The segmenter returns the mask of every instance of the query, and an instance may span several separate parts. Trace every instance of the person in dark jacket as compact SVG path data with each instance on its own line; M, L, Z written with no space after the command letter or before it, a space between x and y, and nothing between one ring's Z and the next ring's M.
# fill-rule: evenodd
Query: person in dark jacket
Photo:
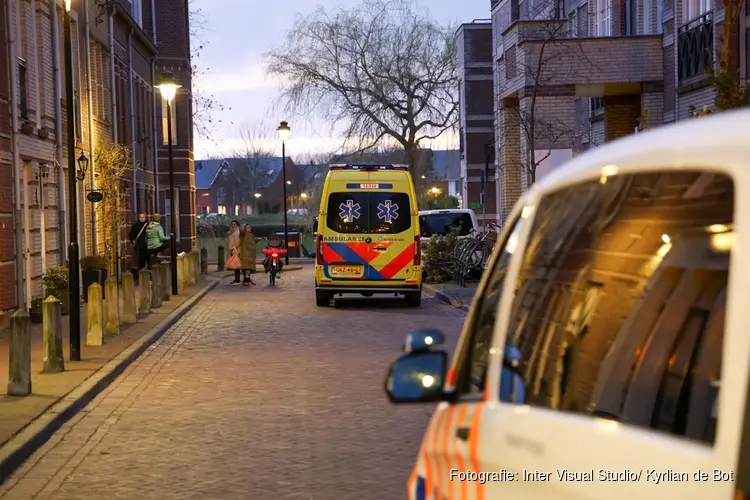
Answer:
M145 213L140 213L137 220L130 229L129 239L134 249L135 262L137 263L136 273L141 269L147 265L149 256L146 233L146 229L148 224Z

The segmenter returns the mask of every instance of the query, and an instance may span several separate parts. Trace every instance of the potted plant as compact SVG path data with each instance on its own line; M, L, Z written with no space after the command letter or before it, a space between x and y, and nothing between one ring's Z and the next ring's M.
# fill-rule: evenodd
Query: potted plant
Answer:
M105 257L101 255L97 255L93 256L87 256L81 259L82 278L83 298L86 303L88 299L88 289L90 285L97 283L104 287L104 282L107 278L107 262ZM104 290L102 290L102 296L104 299Z
M30 319L31 323L42 323L42 299L40 296L36 296L32 299L29 311Z
M69 296L69 279L68 268L64 266L57 266L46 271L43 277L44 300L53 294L61 303L61 310L63 315L68 314L70 305Z

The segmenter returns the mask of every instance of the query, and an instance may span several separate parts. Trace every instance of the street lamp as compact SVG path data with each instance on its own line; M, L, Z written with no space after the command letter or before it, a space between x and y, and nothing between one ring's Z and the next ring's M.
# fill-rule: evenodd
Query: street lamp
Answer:
M76 168L75 147L75 120L72 59L73 55L71 37L71 0L64 0L64 40L65 62L66 107L67 119L67 154L69 214L69 232L70 240L68 254L69 292L69 327L70 361L80 361L81 357L80 348L80 296L78 231L77 224L77 188L76 181L81 177ZM84 165L79 165L79 169ZM82 158L86 157L82 154Z
M304 192L300 194L300 198L304 200L308 198L308 197L307 193L304 193Z
M169 184L170 186L170 218L171 222L170 241L171 279L172 295L178 295L177 260L176 235L175 188L174 182L172 123L172 102L176 96L177 90L182 86L175 82L171 73L163 73L160 84L156 86L167 103L166 109L167 119L168 151Z
M286 247L288 247L288 236L287 213L287 185L292 183L286 179L286 164L285 143L291 134L291 130L286 121L282 121L277 129L278 134L282 141L282 169L284 185L283 186L283 194L284 198L283 202L284 220L284 242ZM285 264L289 265L289 257L288 252L285 255Z
M440 188L436 187L432 187L430 190L431 194L435 197L433 203L435 208L437 209L438 207L438 203L437 199L441 192Z
M254 196L256 199L261 197L262 196L261 193L254 193Z

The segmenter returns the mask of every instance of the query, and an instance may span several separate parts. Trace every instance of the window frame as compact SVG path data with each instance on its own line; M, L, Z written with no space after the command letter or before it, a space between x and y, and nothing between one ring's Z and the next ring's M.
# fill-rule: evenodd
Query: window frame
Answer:
M18 103L21 120L28 121L29 119L28 86L29 86L28 75L28 65L26 60L19 57L17 60L19 87L19 103Z
M489 267L493 270L485 273L485 277L480 285L481 289L477 289L477 296L471 310L473 314L468 320L466 330L466 337L457 351L455 364L457 377L451 400L455 402L478 402L483 400L487 382L490 375L491 361L488 357L483 390L479 392L469 392L472 362L471 361L474 352L475 338L477 334L476 325L481 313L485 294L498 268L501 264L503 256L512 236L516 234L514 253L522 248L521 242L522 234L532 217L525 217L520 213L506 225L507 230L503 232L503 237L497 251L493 253ZM495 333L502 303L502 293L506 284L506 279L511 270L513 253L507 263L506 273L499 286L501 295L497 303L495 314L495 321L491 340L488 344L487 349L491 349L495 339Z
M594 27L594 37L607 37L612 36L612 0L596 0L596 7Z
M169 145L167 111L167 101L164 97L160 97L161 101L161 117L162 125L161 123L162 137L162 145L165 146ZM174 99L169 107L171 111L172 146L177 145L177 118L175 101Z

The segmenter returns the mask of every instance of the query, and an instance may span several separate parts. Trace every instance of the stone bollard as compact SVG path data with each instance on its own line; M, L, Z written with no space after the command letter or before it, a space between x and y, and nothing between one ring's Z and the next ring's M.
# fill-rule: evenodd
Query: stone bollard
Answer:
M217 268L219 272L224 271L225 269L225 250L224 246L219 245L217 251Z
M171 300L171 267L170 263L164 263L161 267L161 273L162 279L160 280L161 288L162 302Z
M105 280L104 293L106 298L105 301L105 335L118 335L120 331L119 297L117 280L114 278L109 278Z
M151 309L159 309L162 305L162 284L161 286L162 274L161 267L159 264L155 264L152 268L151 290L150 292L151 296L150 305Z
M184 255L179 255L177 259L178 292L183 290L185 287L185 260Z
M207 274L208 266L208 252L206 248L205 247L200 249L200 274Z
M195 284L197 281L199 273L199 256L197 252L191 252L191 258L189 262L190 266L190 272L191 284Z
M98 283L94 283L88 287L87 327L87 334L86 345L91 346L102 346L104 333L104 308L102 296L102 287Z
M139 273L139 292L138 315L146 315L150 313L150 274L148 269L141 269Z
M7 393L10 396L28 396L32 392L31 377L31 347L30 324L30 316L24 311L19 310L11 316L11 327L9 375Z
M60 301L53 296L49 296L42 304L43 324L43 373L55 373L64 371L63 349L62 340L61 305Z
M122 313L121 320L123 324L133 324L137 322L135 292L134 277L131 272L125 272L122 276L121 291L123 302Z
M193 261L194 269L194 273L195 281L196 283L199 279L200 275L202 274L201 269L201 258L200 254L197 250L195 253L194 251L194 263Z

